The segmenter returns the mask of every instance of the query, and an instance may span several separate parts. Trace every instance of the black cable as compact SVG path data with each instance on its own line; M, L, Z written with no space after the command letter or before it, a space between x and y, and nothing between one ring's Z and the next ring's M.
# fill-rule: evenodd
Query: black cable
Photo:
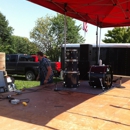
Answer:
M20 101L25 101L23 102L29 103L30 101L30 99L28 98L24 99L20 99Z
M12 99L13 100L16 99L11 96L16 96L18 94L15 95L7 95L9 96L5 95L0 95L0 101L2 101L6 99L10 100L9 101L10 103ZM23 102L29 103L30 99L26 98L27 99L18 99L21 101L25 101Z
M65 93L61 93L66 91L57 91L59 94L64 95L69 95L73 93L73 92L68 91Z
M118 77L120 78L117 78L111 82L117 82L117 81L122 79L122 77Z
M70 91L69 91L63 89L62 91L62 89L58 89L58 87L56 87L55 86L54 91L57 92L62 95L69 95L74 92ZM66 93L61 93L64 91L65 92L66 91ZM54 84L57 85L57 82Z
M55 92L57 92L62 95L69 95L74 92L66 90L63 88L64 89L59 88L56 86L54 89ZM55 85L57 85L57 82L56 83Z
M24 90L31 90L31 92L25 92L23 93L23 90L22 92L22 94L26 94L27 93L38 92L40 90L52 91L52 89L49 89L48 86L46 86L41 88L35 89L31 89L25 88Z
M2 100L6 99L8 98L0 98L0 101L4 101Z
M4 95L0 95L0 101L3 101L4 99L8 99L8 98L7 94L6 96Z

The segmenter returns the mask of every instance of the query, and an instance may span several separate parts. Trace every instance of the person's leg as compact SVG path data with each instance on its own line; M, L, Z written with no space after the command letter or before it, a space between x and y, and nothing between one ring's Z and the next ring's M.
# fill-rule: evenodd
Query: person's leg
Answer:
M53 83L53 79L52 78L49 82L48 80L48 84Z
M40 79L40 86L43 85L44 85L44 80L42 79Z

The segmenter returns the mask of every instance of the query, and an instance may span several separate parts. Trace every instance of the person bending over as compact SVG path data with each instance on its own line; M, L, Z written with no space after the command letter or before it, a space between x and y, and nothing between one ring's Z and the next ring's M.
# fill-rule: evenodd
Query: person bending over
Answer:
M40 80L40 85L49 84L47 83L52 83L53 81L53 73L50 61L49 59L45 58L43 53L41 52L37 52L37 54L39 61L39 73L37 77L37 80Z

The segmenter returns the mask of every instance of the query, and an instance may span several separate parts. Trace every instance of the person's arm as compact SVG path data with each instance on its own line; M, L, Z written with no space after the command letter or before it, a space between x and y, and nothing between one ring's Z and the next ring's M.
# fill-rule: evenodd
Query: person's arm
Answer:
M38 75L36 79L38 81L40 77L40 67L39 65L38 71Z
M48 66L47 68L48 72L47 70L47 76L46 74L45 80L49 81L48 80L51 74L52 70L51 66Z
M38 75L36 79L38 81L40 77L38 73Z

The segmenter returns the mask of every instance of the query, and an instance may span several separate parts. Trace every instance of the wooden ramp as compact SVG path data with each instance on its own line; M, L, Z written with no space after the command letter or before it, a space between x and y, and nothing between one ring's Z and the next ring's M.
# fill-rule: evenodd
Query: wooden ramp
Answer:
M130 82L129 78L123 78L123 83L121 87L116 87L98 95L66 91L54 92L52 86L48 86L48 88L43 88L43 86L33 88L33 89L23 91L23 94L14 96L15 98L22 99L30 98L30 101L26 107L21 104L15 105L10 104L7 99L0 101L0 130L57 130L130 130ZM8 93L3 93L3 98L10 94L15 94L12 92Z

